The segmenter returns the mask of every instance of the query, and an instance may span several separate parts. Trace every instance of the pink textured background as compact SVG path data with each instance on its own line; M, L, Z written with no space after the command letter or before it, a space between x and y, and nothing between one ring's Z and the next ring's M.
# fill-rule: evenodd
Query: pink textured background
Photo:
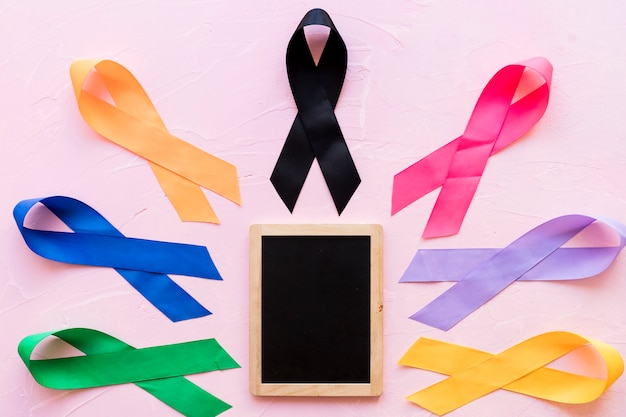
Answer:
M26 334L70 327L90 327L105 331L139 348L215 336L243 368L191 376L191 380L235 407L223 416L429 416L428 412L406 401L403 397L442 378L435 374L396 366L397 360L420 335L496 352L544 331L567 330L609 342L626 355L626 253L601 275L581 282L516 283L447 333L406 319L451 284L396 284L417 247L499 247L540 223L561 214L576 213L607 216L626 222L626 151L624 123L626 88L626 3L620 0L577 1L403 0L373 1L130 1L0 1L0 297L0 415L5 416L174 416L178 414L133 385L70 392L48 390L35 383L16 354L16 345ZM379 399L255 398L248 393L248 226L253 223L381 223L385 234L384 394ZM480 90L500 67L537 55L544 55L554 63L553 91L547 113L531 133L490 160L460 235L426 242L419 237L437 194L433 193L391 218L390 211L392 175L462 133ZM26 248L10 212L19 199L67 194L95 207L127 236L206 245L226 280L217 282L181 277L178 282L215 313L209 317L172 324L111 269L65 265L42 259ZM82 120L73 97L68 71L71 61L82 58L110 58L124 64L144 85L169 129L176 135L238 166L243 202L242 208L213 195L208 195L222 221L221 226L180 222L144 160L97 136ZM287 41L304 13L315 6L327 9L348 45L349 69L336 112L363 181L343 215L338 217L316 164L309 176L293 215L289 214L268 179L296 111L287 80L284 61ZM579 406L561 405L499 390L448 415L455 417L488 416L623 416L626 409L626 377L594 403Z

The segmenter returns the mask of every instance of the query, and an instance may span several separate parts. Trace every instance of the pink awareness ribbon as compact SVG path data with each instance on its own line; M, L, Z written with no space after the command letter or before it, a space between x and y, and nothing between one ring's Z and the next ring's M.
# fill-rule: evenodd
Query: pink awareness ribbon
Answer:
M425 157L394 176L392 195L392 215L438 187L442 187L423 234L424 238L447 236L457 234L475 193L489 157L514 142L530 130L543 115L547 107L553 68L549 61L541 56L518 63L506 66L497 72L484 88L477 102L463 135ZM541 77L542 83L518 100L514 101L519 87L525 86L522 80L533 75Z

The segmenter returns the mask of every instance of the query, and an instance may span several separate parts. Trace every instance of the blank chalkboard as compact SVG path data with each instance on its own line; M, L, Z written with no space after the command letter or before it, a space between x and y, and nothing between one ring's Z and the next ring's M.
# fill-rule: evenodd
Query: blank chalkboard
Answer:
M369 396L380 395L382 390L382 228L378 225L252 225L250 232L250 360L250 391L256 395L346 396Z

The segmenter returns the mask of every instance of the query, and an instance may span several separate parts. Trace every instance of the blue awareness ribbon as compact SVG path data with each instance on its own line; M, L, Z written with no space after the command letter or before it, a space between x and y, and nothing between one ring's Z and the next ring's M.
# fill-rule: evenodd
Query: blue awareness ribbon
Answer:
M78 200L63 196L30 199L19 202L13 210L14 218L27 246L38 255L51 260L72 264L109 267L114 268L123 278L173 322L210 315L211 313L166 274L173 274L218 280L222 279L206 247L194 245L147 240L126 237L93 208ZM68 226L74 233L32 229L24 226L24 221L28 213L37 203L41 204Z

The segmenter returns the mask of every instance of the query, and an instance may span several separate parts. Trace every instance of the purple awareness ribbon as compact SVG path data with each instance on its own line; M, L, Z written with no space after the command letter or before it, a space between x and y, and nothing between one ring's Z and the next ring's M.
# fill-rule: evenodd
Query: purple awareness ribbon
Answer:
M565 215L548 221L529 231L503 249L444 249L418 250L399 282L423 282L454 281L458 282L409 318L443 330L448 330L496 295L516 280L530 281L547 280L571 280L587 278L601 273L611 264L626 244L626 226L613 220L596 218L583 215ZM561 247L567 242L596 221L603 223L620 236L618 246L594 247Z

